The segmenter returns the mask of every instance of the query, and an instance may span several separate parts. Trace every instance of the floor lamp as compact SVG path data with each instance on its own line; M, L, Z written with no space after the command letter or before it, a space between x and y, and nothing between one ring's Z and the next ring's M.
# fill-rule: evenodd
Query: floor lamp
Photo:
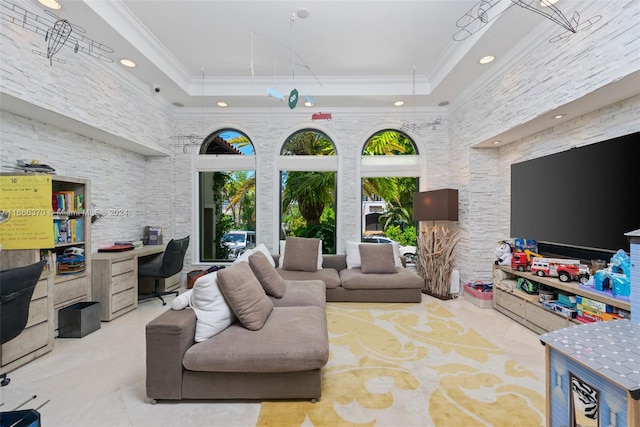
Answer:
M447 227L435 225L435 221L458 221L458 189L442 189L414 193L413 204L413 221L432 221L432 228L428 227L425 223L421 223L417 243L416 269L418 273L426 282L422 292L440 299L451 299L450 292L450 284L451 276L454 266L454 257L453 252L458 241L457 231L451 232Z

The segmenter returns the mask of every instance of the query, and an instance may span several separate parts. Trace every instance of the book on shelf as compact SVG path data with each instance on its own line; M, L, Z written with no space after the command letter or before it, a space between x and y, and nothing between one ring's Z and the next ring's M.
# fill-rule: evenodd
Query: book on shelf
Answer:
M84 241L84 218L54 218L53 224L54 242L56 244L72 243Z
M40 259L47 261L42 271L53 272L57 271L56 262L57 254L51 250L43 249L40 252Z
M52 208L54 212L70 213L78 213L84 211L84 196L81 194L77 194L73 191L58 191L52 193Z

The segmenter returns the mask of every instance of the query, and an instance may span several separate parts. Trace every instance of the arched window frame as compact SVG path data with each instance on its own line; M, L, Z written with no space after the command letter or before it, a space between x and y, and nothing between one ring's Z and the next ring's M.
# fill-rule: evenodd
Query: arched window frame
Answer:
M342 211L342 189L339 183L340 157L337 147L335 143L336 139L334 135L329 131L320 127L312 126L306 126L291 131L286 134L282 140L282 144L278 147L278 153L276 161L276 168L278 179L274 180L274 194L281 195L280 179L281 173L285 171L334 172L336 175L336 197L335 206L336 214ZM311 131L323 133L331 142L334 148L334 155L281 155L284 146L291 137L296 134L305 131ZM276 205L277 213L274 217L274 230L276 243L280 238L279 233L281 229L281 213L280 202ZM336 219L336 241L338 245L335 249L340 249L340 220L338 216Z
M418 186L422 185L420 177L425 176L425 159L420 153L414 136L402 130L386 126L375 130L366 137L362 146L360 164L360 181L367 178L403 177L416 178L416 191L419 191ZM415 154L385 155L377 155L363 154L370 140L376 135L387 131L392 131L400 133L407 137L411 141ZM364 213L361 219L360 230L364 229ZM363 198L361 188L361 200Z
M245 136L250 142L252 146L254 154L249 156L244 155L222 154L207 154L194 151L194 175L192 191L194 201L199 201L200 195L200 172L207 172L246 171L254 171L257 178L257 154L251 138L247 133L237 128L231 126L229 127L222 127L213 131L205 138L200 146L205 143L214 135L218 135L225 132L236 132ZM200 264L205 265L211 264L212 261L201 261L202 255L200 248L200 243L202 238L200 228L200 202L192 203L193 207L192 213L193 223L192 234L198 243L193 245L194 257L194 265ZM258 195L256 191L256 207L258 204ZM216 260L212 263L218 263L220 260ZM256 215L260 214L256 209Z
M360 172L362 178L375 177L398 176L401 177L421 177L423 170L423 161L413 136L404 131L390 127L382 127L370 134L364 141L361 152L361 159ZM398 155L394 156L368 155L363 154L369 140L375 135L386 131L394 131L404 134L411 141L416 153L415 155Z

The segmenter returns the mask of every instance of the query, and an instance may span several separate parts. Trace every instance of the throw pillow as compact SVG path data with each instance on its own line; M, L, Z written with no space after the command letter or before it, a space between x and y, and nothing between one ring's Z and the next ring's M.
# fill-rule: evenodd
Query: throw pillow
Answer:
M248 262L249 256L257 252L262 252L267 258L270 264L274 267L276 266L272 256L265 244L261 243L254 248L249 249L242 253L232 264L236 264L243 261Z
M359 249L361 261L361 270L363 274L373 273L384 274L397 273L397 271L394 259L394 253L392 245L386 244L360 244Z
M321 255L321 240L316 238L291 237L287 237L285 248L286 256L282 256L283 260L281 265L284 270L313 272L318 270L318 256Z
M287 247L287 240L280 240L280 259L278 263L279 267L284 269L284 254ZM318 263L316 266L316 270L322 270L322 240L318 239ZM296 237L297 239L301 239L303 237ZM287 238L293 238L292 236Z
M196 315L195 342L201 342L221 332L234 322L235 316L230 306L220 290L218 283L217 276L218 272L213 272L198 278L195 282L192 290L189 304Z
M284 295L285 289L285 283L283 278L279 274L273 265L270 264L266 256L261 252L258 251L249 256L249 264L253 272L265 290L266 294L280 299ZM269 254L269 258L273 259Z
M194 290L190 289L185 292L179 295L174 298L171 304L171 308L174 310L178 311L183 309L189 306L191 295L193 291Z
M377 245L388 244L386 243L364 243L352 241L346 241L345 244L346 261L348 269L359 268L361 267L360 249L359 250L360 245ZM399 244L395 242L389 245L393 248L394 260L395 266L399 268L403 267L399 252Z
M346 261L348 269L360 268L361 263L359 247L360 243L353 241L346 241L345 244Z
M273 304L267 295L247 262L240 262L230 267L217 272L219 285L222 292L226 298L234 313L244 327L250 330L257 330L261 329L273 309Z

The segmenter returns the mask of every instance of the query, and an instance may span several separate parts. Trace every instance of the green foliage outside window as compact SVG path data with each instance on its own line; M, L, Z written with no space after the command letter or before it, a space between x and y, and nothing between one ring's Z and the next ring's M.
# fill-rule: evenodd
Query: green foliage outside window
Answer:
M390 226L384 231L386 236L391 239L398 242L404 246L417 246L417 230L415 225L408 226L402 230L401 227L394 225Z

